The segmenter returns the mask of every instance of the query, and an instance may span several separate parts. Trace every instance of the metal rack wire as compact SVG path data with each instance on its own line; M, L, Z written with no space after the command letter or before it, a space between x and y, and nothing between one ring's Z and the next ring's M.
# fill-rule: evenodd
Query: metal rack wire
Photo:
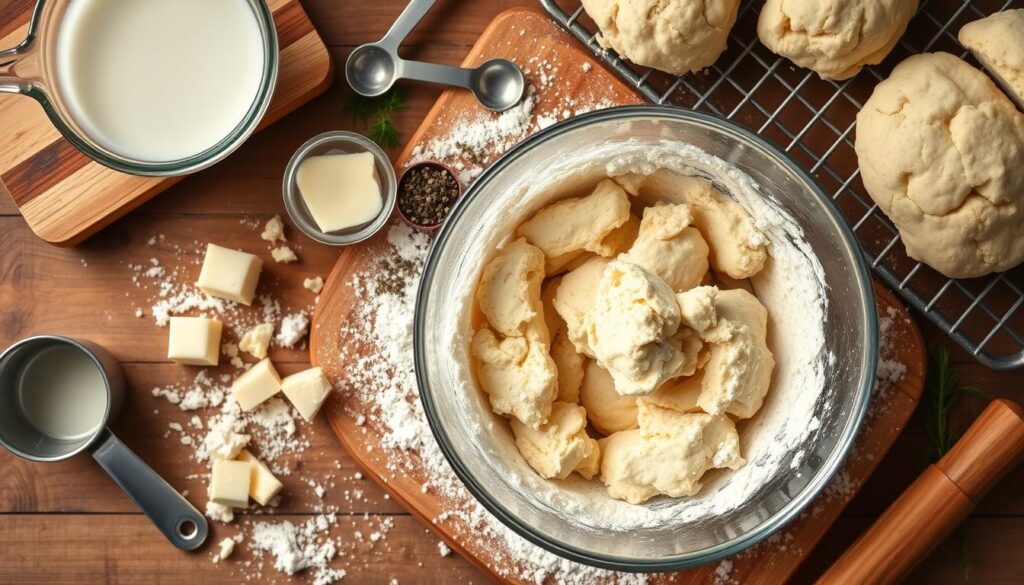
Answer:
M1024 310L1024 268L983 278L966 280L949 279L907 256L896 229L869 197L861 184L853 142L856 115L878 82L886 78L894 65L912 54L943 50L970 59L955 37L961 25L1004 8L1024 7L1024 0L925 0L898 46L882 65L867 68L851 80L840 82L825 81L767 50L757 39L756 24L762 1L744 2L730 38L730 47L714 66L700 73L676 77L630 64L611 51L604 51L595 39L596 28L577 0L541 0L544 9L562 26L654 103L677 105L711 113L749 127L787 152L828 191L856 234L873 270L884 282L987 367L1004 370L1024 367Z

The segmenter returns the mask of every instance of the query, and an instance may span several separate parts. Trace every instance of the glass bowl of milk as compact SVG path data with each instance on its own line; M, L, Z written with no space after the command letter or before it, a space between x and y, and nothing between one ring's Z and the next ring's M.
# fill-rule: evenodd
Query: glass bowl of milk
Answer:
M278 70L278 43L271 11L263 0L38 0L25 40L19 46L0 52L0 92L18 93L35 98L64 137L87 156L118 171L143 176L168 176L188 174L212 165L234 151L254 131L270 105Z

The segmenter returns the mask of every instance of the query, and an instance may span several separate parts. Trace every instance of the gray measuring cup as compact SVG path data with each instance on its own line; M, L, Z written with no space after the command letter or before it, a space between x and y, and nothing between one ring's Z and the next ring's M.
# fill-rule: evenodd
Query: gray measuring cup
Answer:
M126 396L126 383L120 364L103 348L91 342L47 335L28 338L14 344L0 355L0 444L18 456L37 462L59 461L88 451L149 518L171 543L182 550L194 550L203 544L208 534L208 525L202 514L135 454L108 429L108 421L120 412Z

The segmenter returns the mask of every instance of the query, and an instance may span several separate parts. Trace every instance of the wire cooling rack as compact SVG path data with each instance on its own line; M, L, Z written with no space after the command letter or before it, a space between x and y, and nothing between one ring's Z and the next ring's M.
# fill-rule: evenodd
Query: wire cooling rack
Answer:
M1024 268L983 278L966 280L949 279L907 256L896 229L869 197L860 180L853 140L855 117L877 83L887 77L893 66L912 54L942 50L971 59L955 38L961 25L1001 9L1024 7L1024 0L925 0L901 41L882 65L867 68L854 78L843 82L824 81L767 50L757 39L756 24L763 1L744 2L725 54L704 72L676 77L630 64L611 51L604 51L595 40L596 28L577 0L540 0L544 8L556 21L654 103L676 105L711 113L746 126L783 149L819 182L851 225L875 273L907 301L987 367L1004 370L1024 366L1024 311Z

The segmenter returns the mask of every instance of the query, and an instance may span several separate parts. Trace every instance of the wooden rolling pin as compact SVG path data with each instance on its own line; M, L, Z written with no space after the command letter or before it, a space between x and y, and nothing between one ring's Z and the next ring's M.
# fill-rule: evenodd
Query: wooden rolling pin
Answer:
M989 490L1024 458L1024 411L1017 403L997 398L988 406L955 445L938 463L931 465L837 561L819 580L818 584L887 584L899 582L970 513Z

